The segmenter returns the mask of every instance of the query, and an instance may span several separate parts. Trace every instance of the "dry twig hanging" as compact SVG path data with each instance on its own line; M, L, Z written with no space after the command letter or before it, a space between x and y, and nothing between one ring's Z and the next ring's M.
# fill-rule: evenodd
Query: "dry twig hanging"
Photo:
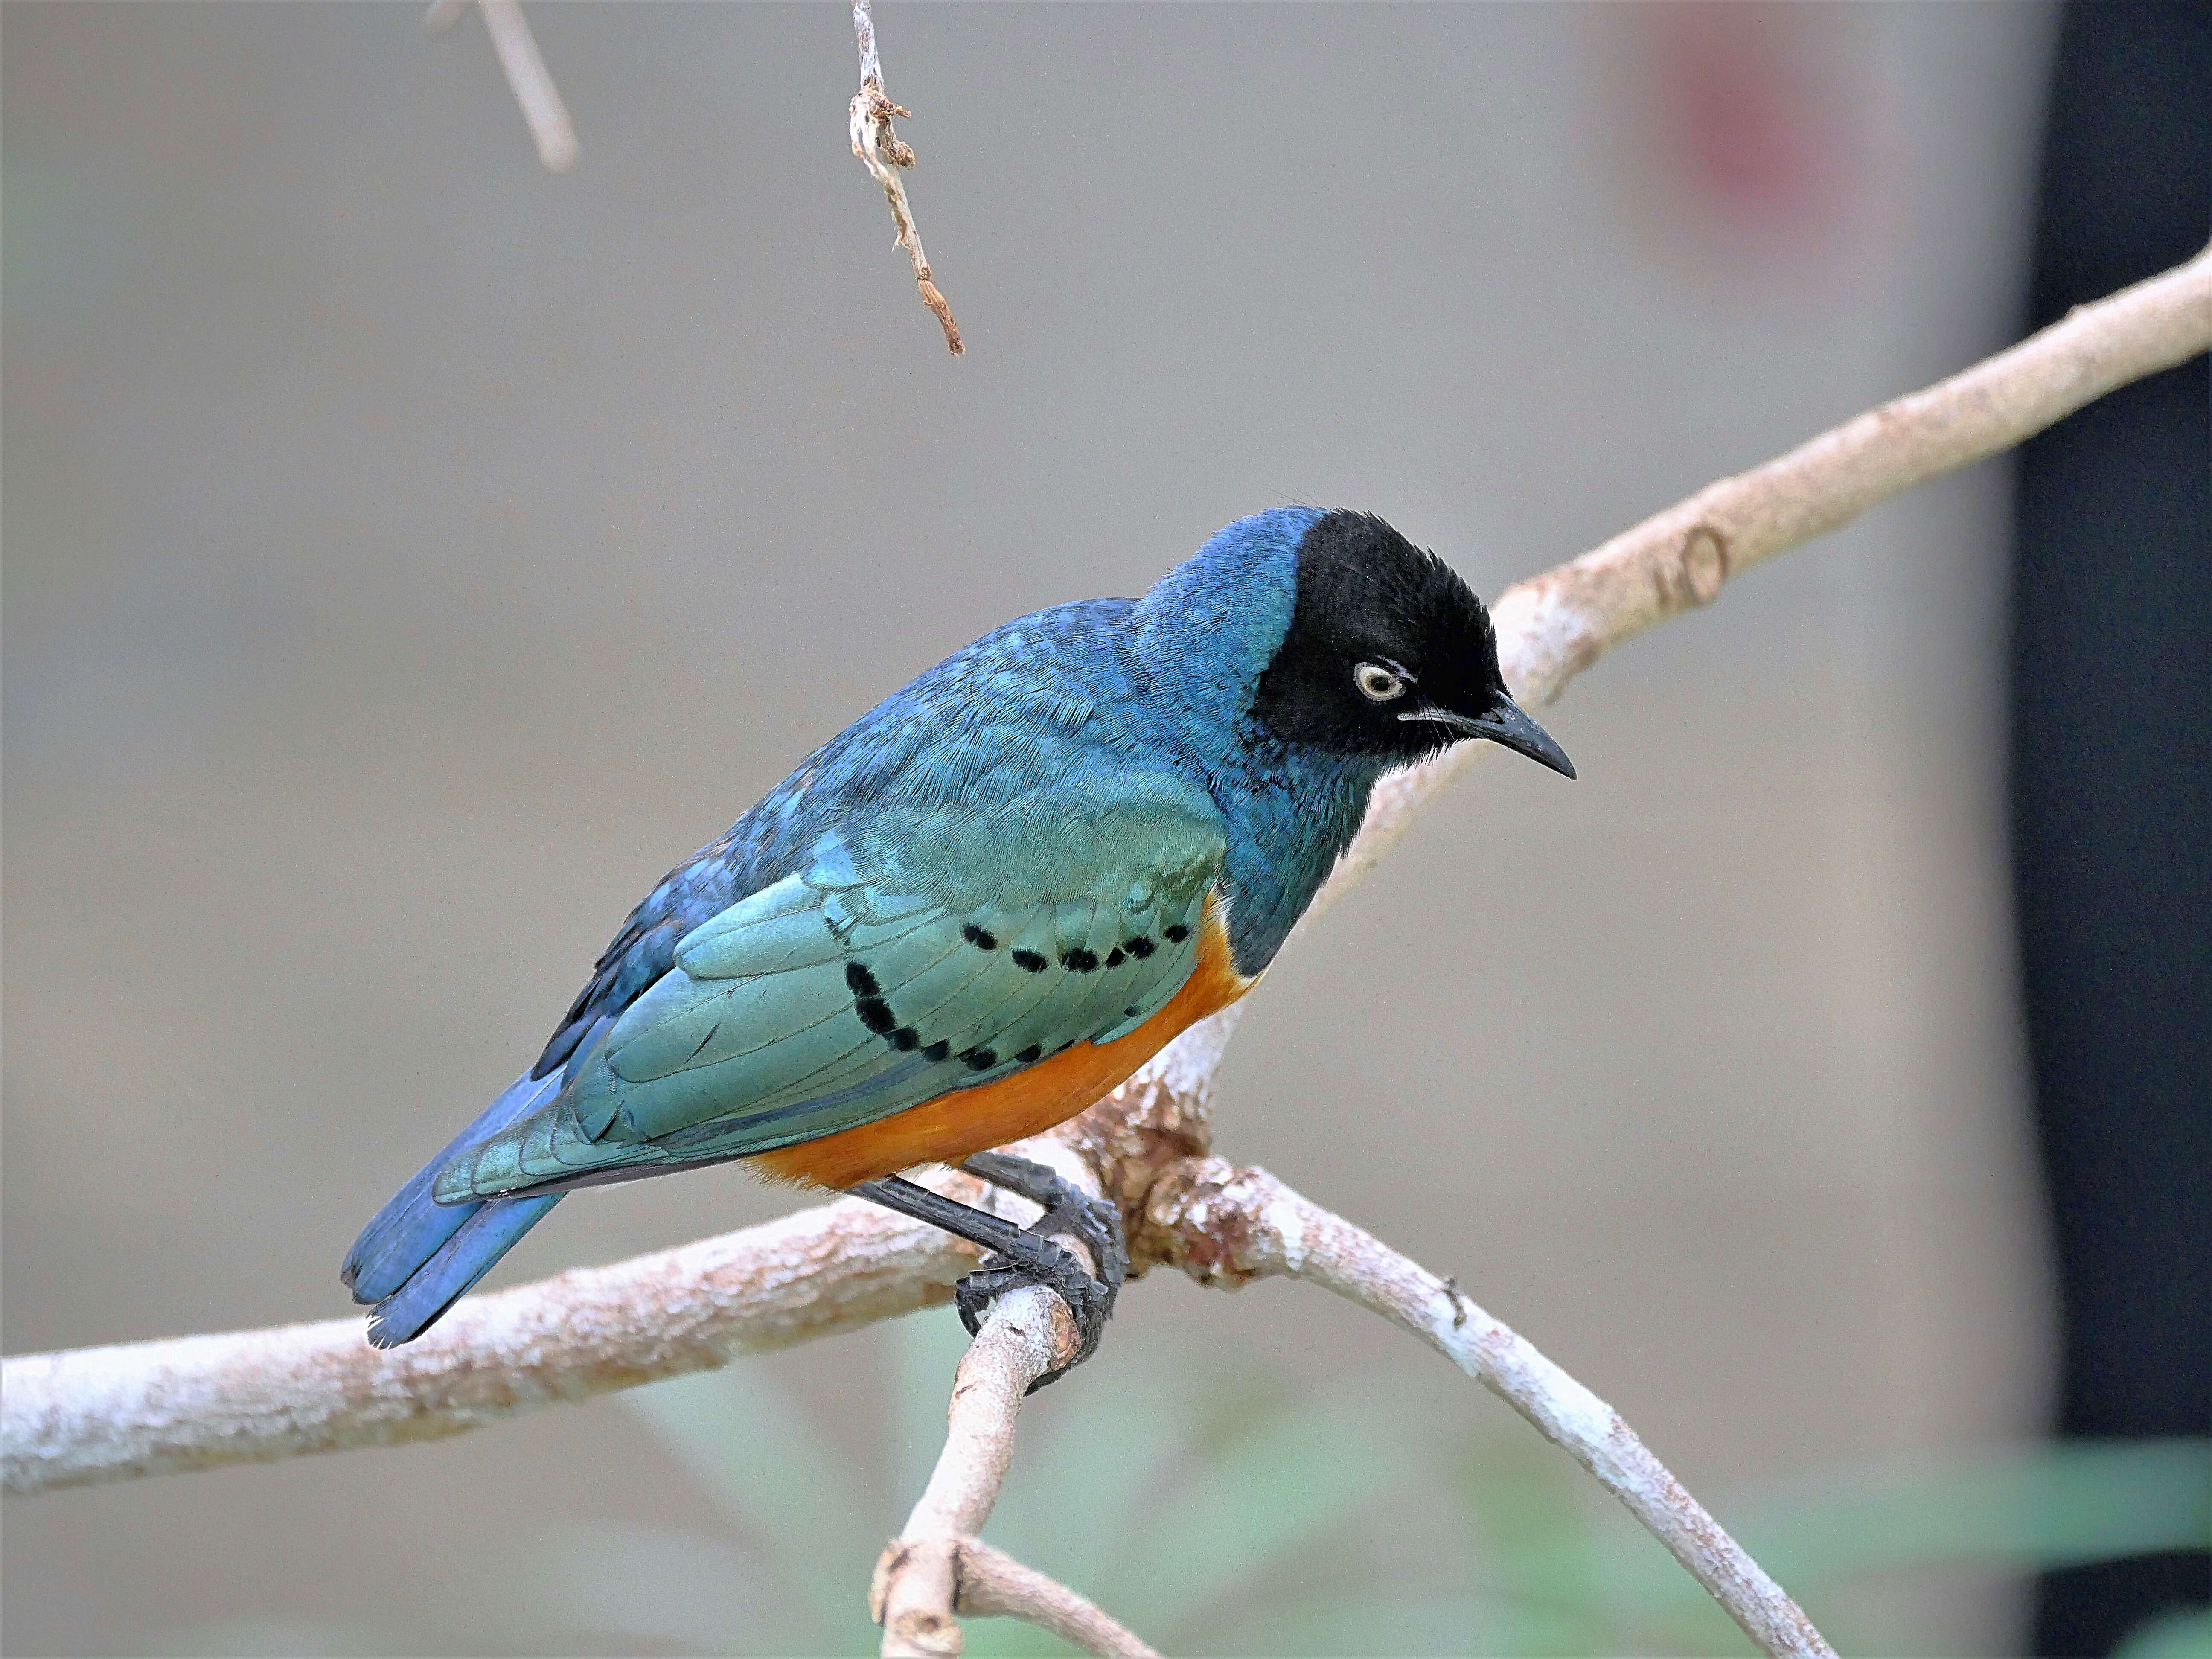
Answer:
M882 187L896 226L895 245L908 252L921 298L938 319L951 356L964 355L964 342L949 304L934 283L901 174L915 165L915 154L892 128L894 117L910 117L912 112L890 101L884 90L869 0L854 0L853 17L859 52L860 85L849 106L848 124L852 149ZM544 165L556 174L572 168L580 153L575 129L517 0L477 0L501 68ZM442 33L458 21L470 0L433 0L422 20L426 30Z
M910 117L911 112L893 103L885 94L869 0L854 0L853 17L859 52L860 85L849 107L849 129L853 150L883 188L896 226L896 246L904 248L909 255L921 297L939 322L951 355L963 355L965 343L947 302L934 284L907 198L901 170L913 167L916 160L913 149L896 136L891 124L893 117Z

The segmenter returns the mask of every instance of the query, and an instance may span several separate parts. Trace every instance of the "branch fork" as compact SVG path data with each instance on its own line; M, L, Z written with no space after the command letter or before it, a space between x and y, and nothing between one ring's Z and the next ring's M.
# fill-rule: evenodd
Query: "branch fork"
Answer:
M999 1297L958 1368L950 1400L946 1442L929 1482L899 1536L887 1546L872 1572L870 1613L884 1631L881 1652L913 1659L943 1659L963 1651L958 1615L1010 1614L1052 1630L1085 1651L1131 1656L1152 1655L1152 1650L1080 1595L983 1542L979 1537L1012 1461L1016 1417L1028 1389L1040 1376L1073 1363L1079 1335L1065 1303L1047 1287L1025 1285Z

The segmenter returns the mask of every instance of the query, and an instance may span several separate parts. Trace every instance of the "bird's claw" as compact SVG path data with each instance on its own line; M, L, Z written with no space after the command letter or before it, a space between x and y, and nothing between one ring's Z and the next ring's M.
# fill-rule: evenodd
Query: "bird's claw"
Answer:
M1127 1270L1128 1254L1119 1213L1114 1205L1089 1197L1041 1165L996 1154L969 1163L974 1172L1048 1206L1042 1215L1019 1235L1014 1249L988 1254L979 1269L957 1282L955 1303L969 1334L976 1334L994 1298L1022 1284L1039 1284L1055 1291L1067 1305L1078 1331L1078 1350L1067 1365L1045 1373L1028 1390L1033 1393L1090 1358L1099 1344ZM1073 1237L1087 1247L1097 1267L1095 1277L1066 1246L1055 1241L1055 1235Z
M1040 1264L1014 1263L997 1252L987 1257L982 1267L957 1282L955 1298L963 1323L971 1334L978 1332L992 1303L1000 1295L1024 1285L1040 1284L1054 1291L1066 1304L1075 1323L1078 1338L1076 1352L1066 1365L1043 1373L1026 1390L1030 1394L1056 1380L1095 1352L1111 1313L1112 1293L1083 1270L1073 1254L1047 1241L1040 1241L1054 1258Z

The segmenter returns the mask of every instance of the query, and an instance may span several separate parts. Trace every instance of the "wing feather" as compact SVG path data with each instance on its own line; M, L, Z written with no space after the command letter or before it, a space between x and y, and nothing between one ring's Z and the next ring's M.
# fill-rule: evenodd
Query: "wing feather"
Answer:
M1108 1042L1149 1019L1188 978L1197 959L1197 922L1224 856L1219 817L1194 785L1139 778L1109 799L1089 785L1100 812L1074 822L1058 812L1024 840L1019 815L981 813L878 833L884 854L834 833L815 843L807 867L716 913L675 944L672 967L606 1028L593 1032L556 1097L441 1170L434 1194L447 1202L530 1191L769 1150L875 1121L955 1090L993 1082L1083 1041Z

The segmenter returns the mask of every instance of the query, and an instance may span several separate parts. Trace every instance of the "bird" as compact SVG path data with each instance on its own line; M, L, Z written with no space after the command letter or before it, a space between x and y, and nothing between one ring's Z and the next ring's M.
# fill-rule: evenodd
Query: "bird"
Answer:
M1299 506L1265 510L1221 530L1140 597L1067 603L1006 623L929 670L823 744L725 832L665 877L629 915L535 1062L404 1186L363 1230L341 1268L378 1348L420 1336L569 1190L740 1159L769 1179L849 1192L968 1239L989 1252L957 1292L971 1331L995 1294L1018 1282L1046 1283L1066 1299L1081 1335L1074 1364L1095 1350L1128 1261L1118 1212L1035 1163L994 1150L1046 1130L1103 1098L1179 1033L1253 988L1358 827L1378 779L1466 739L1489 739L1573 779L1566 754L1509 694L1486 606L1449 564L1369 513ZM1029 1228L943 1196L901 1173L926 1164L953 1164L1044 1207ZM1060 1241L1088 1245L1092 1271Z

